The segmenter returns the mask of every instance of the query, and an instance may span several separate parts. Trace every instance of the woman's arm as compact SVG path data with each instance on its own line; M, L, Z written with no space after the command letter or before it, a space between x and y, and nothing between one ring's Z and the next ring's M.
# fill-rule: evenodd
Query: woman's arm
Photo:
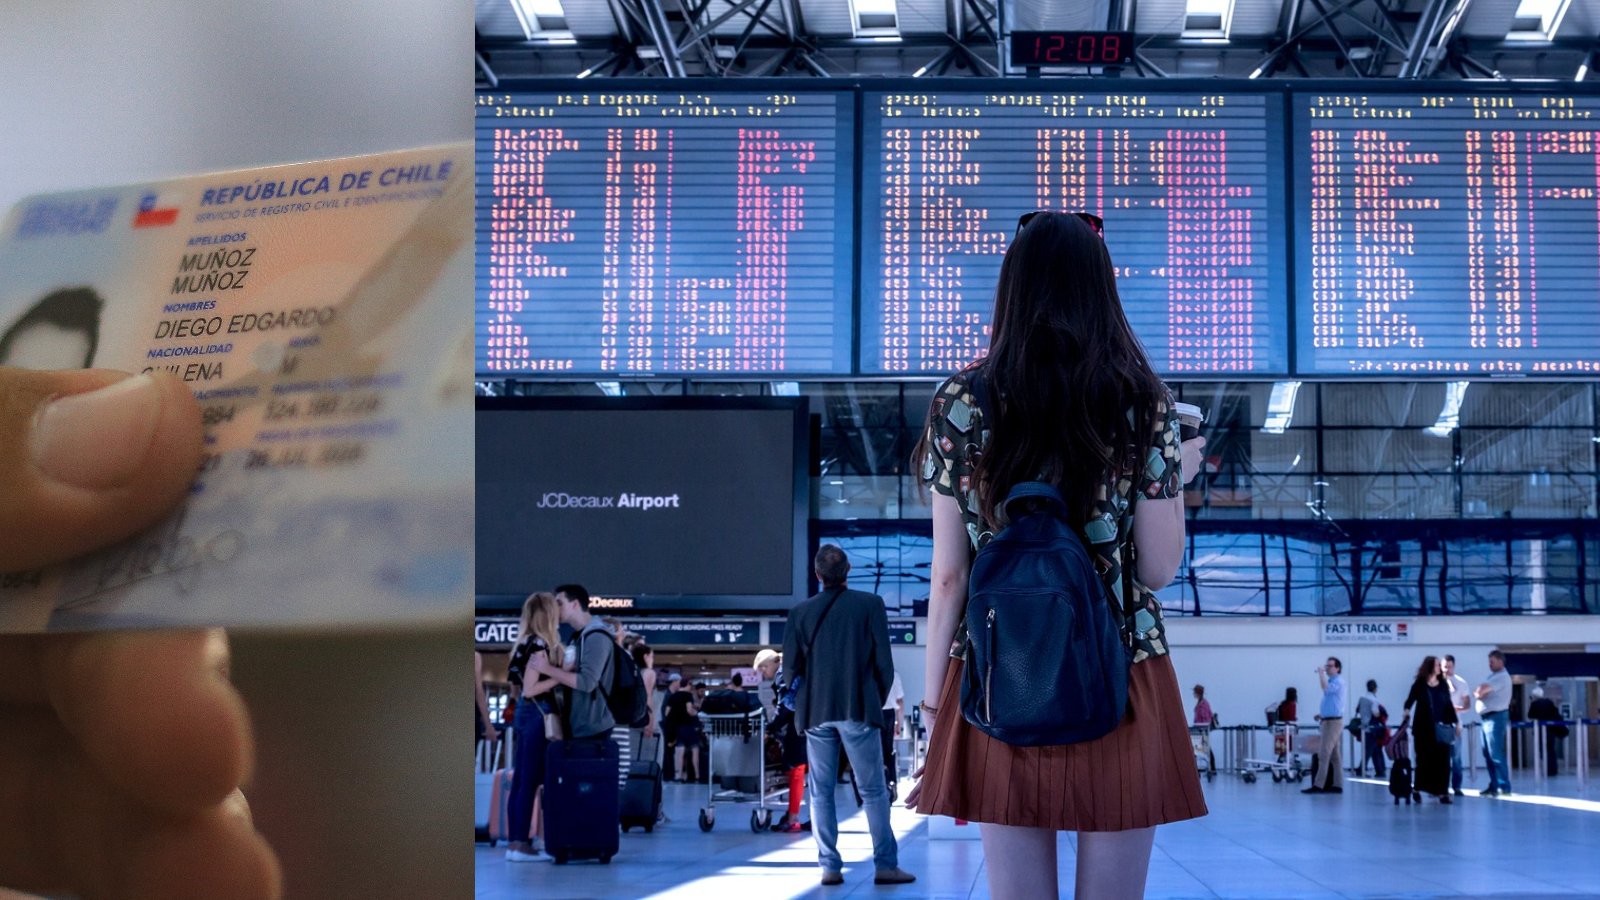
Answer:
M969 538L956 499L934 491L932 498L933 526L933 549L925 658L925 701L934 700L928 706L935 706L945 681L951 645L966 602L971 555Z
M1133 529L1133 539L1136 550L1137 570L1134 574L1140 584L1153 591L1162 589L1171 582L1183 560L1186 526L1182 495L1168 499L1155 499L1141 498L1136 501Z
M657 732L657 724L658 718L657 704L653 702L654 694L657 678L655 670L649 669L644 672L643 677L649 715L647 724L643 730L647 738L653 738Z
M525 682L522 697L530 699L534 698L547 692L558 684L554 678L543 676L537 676L530 681Z
M491 742L495 739L496 733L493 727L484 687L484 663L481 653L475 652L475 698L478 709L486 728L486 736Z
M567 688L576 689L578 680L577 672L563 668L557 668L551 665L543 654L535 654L529 659L528 670Z
M1135 508L1133 535L1137 560L1137 570L1134 574L1140 584L1153 591L1166 587L1176 574L1183 559L1185 549L1186 527L1183 495L1180 491L1177 497L1151 499L1147 497L1138 498ZM1188 485L1199 472L1202 461L1201 453L1206 443L1205 437L1195 437L1180 444L1180 485Z

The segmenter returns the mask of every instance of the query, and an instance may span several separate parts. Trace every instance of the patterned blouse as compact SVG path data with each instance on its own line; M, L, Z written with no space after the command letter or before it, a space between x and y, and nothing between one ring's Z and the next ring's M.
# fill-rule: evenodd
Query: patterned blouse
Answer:
M926 441L931 450L923 464L921 480L936 492L955 498L974 553L993 536L982 521L980 501L971 482L976 463L991 437L980 406L972 394L967 373L957 373L941 385L933 400ZM1134 632L1135 662L1168 653L1160 605L1150 590L1123 572L1124 547L1131 547L1132 517L1129 513L1130 477L1125 473L1109 473L1099 492L1095 515L1083 526L1082 533L1111 596L1121 597ZM1157 404L1157 421L1162 424L1152 431L1144 470L1140 473L1137 488L1147 499L1176 498L1181 492L1179 429L1169 390ZM953 656L965 655L965 624L958 628Z

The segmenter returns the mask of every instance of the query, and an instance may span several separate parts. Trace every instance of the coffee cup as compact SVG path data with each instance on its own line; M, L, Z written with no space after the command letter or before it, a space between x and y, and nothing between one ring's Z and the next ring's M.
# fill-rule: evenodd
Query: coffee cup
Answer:
M1180 439L1185 441L1198 436L1201 425L1205 423L1205 411L1196 405L1178 402L1173 406L1179 420L1180 428Z

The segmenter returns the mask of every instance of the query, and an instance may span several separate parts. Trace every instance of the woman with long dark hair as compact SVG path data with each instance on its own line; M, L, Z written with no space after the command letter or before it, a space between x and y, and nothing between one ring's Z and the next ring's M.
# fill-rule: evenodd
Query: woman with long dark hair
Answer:
M1413 787L1417 792L1435 794L1444 805L1453 803L1450 794L1451 746L1458 737L1459 718L1450 695L1450 685L1443 675L1441 659L1429 655L1422 661L1404 705L1406 715L1400 727L1411 727L1416 761ZM1451 740L1440 740L1448 734Z
M1024 216L1001 265L988 355L939 385L916 459L923 481L933 489L934 544L925 681L937 700L921 706L932 733L923 779L906 800L921 812L980 822L992 898L1057 897L1057 832L1079 832L1075 895L1105 900L1142 897L1156 825L1206 814L1187 729L1186 710L1167 651L1159 604L1150 592L1171 582L1181 560L1185 534L1181 487L1198 471L1201 437L1181 443L1171 393L1156 374L1123 313L1099 219L1089 215L1042 212ZM1130 713L1106 736L1077 744L1027 747L1005 743L968 724L960 712L960 687L966 640L957 628L963 618L972 556L1005 524L1000 506L1014 484L1041 480L1057 486L1113 601L1123 606L1134 647L1128 689ZM974 395L975 377L987 397Z

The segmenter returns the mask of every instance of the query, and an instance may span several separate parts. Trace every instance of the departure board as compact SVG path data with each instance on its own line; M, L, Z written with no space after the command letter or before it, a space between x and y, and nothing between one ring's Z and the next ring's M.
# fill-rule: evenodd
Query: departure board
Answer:
M1102 217L1124 309L1159 373L1180 376L1283 374L1288 363L1283 96L1275 93L868 93L864 94L862 257L861 370L874 373L931 374L952 372L986 352L998 269L1021 214L1037 209L1091 212Z
M1466 377L1505 374L1570 376L1600 374L1600 131L1600 95L1442 93L1304 94L1294 98L1298 293L1297 369L1306 374L1443 375Z
M476 367L480 376L838 373L850 372L852 293L853 94L845 92L645 92L484 93L477 96Z

